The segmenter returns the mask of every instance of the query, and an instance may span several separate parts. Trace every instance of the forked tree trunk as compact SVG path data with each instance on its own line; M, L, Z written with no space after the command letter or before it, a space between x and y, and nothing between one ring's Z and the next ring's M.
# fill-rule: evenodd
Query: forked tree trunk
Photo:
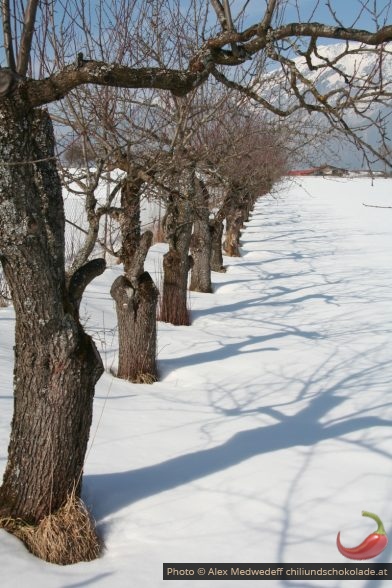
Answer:
M111 294L116 303L119 343L119 360L117 372L117 377L129 380L136 383L154 383L158 378L156 359L156 312L159 293L150 275L144 271L144 262L152 242L152 234L149 230L141 236L140 219L140 191L143 181L127 177L121 190L121 204L120 227L122 243L121 258L124 265L124 275L116 279L111 288Z
M96 261L86 273L83 267L66 285L64 265L64 217L61 187L54 159L54 139L50 117L43 111L24 113L16 110L15 106L4 100L0 110L0 247L2 264L11 290L16 316L14 385L14 411L7 464L0 492L0 517L10 517L34 524L63 505L72 491L80 492L82 471L91 423L94 387L103 370L102 363L92 339L84 333L78 319L78 305L84 288L92 277L103 271L104 265Z
M211 257L211 235L209 223L209 193L203 181L197 178L195 180L195 188L196 196L194 205L195 211L194 216L193 233L191 239L190 247L193 263L191 273L190 290L199 292L208 293L212 293L211 276L211 267L210 263Z
M189 311L187 307L188 287L188 274L193 262L189 252L192 229L192 218L191 193L187 197L181 198L174 195L168 205L165 220L165 227L166 239L169 244L169 251L164 255L163 262L164 277L159 318L162 321L171 323L175 325L190 325Z

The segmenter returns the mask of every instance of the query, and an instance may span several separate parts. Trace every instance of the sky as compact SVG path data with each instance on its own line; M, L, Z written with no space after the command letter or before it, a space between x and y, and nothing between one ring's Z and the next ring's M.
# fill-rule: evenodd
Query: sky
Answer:
M335 24L331 11L335 12L336 16L341 22L342 26L348 27L353 26L357 28L364 28L372 30L376 29L374 14L376 14L379 25L392 22L392 12L388 7L390 0L330 0L330 3L325 0L287 0L284 4L284 21L289 22L310 20L330 24ZM258 0L250 0L247 9L248 16L245 22L249 25L260 20L264 11L266 0L262 3ZM235 0L230 3L234 11L244 4L243 0ZM329 4L331 10L327 9Z
M280 22L294 22L311 20L328 24L337 24L333 16L333 12L342 26L347 27L353 27L374 30L379 26L392 23L392 9L387 8L392 0L285 0L281 0L278 4L278 11ZM233 20L246 5L246 17L244 23L246 27L261 21L267 4L267 0L230 0ZM2 27L0 27L0 66L5 66L3 47L3 38ZM210 12L211 22L216 20L210 5ZM186 8L191 0L181 0ZM203 0L203 4L207 7L210 0ZM61 12L60 3L54 3L58 5L59 15Z

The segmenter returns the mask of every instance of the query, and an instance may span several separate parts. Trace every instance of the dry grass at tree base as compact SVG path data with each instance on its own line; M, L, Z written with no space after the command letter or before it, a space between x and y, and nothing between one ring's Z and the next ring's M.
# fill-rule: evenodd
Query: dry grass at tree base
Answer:
M0 519L0 528L3 528L20 539L32 554L48 562L60 565L67 565L97 559L103 551L103 543L99 538L96 531L95 524L82 501L72 493L64 506L54 513L49 514L36 525L29 525L19 520L7 518Z
M128 378L119 376L117 371L111 367L108 372L113 376L117 378L125 379L133 383L140 384L152 384L159 381L158 375L147 373L141 373L133 377Z
M158 376L157 376L153 374L146 373L142 373L138 375L132 380L133 383L142 384L152 384L158 381Z

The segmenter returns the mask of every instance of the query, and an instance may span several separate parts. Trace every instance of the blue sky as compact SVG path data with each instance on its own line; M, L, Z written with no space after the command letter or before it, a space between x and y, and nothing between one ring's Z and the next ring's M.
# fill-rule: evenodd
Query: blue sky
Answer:
M354 26L360 28L375 30L376 24L372 13L375 9L378 15L378 23L381 26L387 23L392 25L392 11L388 9L389 0L331 0L329 3L343 26L348 27ZM288 22L309 20L321 22L328 24L336 24L328 8L326 0L286 0L285 7L284 21ZM260 20L263 14L266 2L259 0L250 0L248 5L247 14L248 12L247 24L249 25ZM232 0L231 5L234 11L244 4L243 0Z
M330 0L329 4L344 28L353 26L361 29L375 30L377 26L372 13L375 9L378 14L378 25L392 24L392 10L388 9L389 0ZM337 24L327 7L327 0L281 0L281 5L285 6L283 18L283 22L293 22L310 20L329 24ZM249 26L261 21L268 0L230 0L234 19L243 6L247 4L246 12L247 16L243 26ZM3 42L2 28L0 25L0 64L5 66L2 46ZM211 24L215 19L210 5L210 14ZM204 6L208 6L210 0L201 0ZM184 6L188 5L189 0L182 0Z

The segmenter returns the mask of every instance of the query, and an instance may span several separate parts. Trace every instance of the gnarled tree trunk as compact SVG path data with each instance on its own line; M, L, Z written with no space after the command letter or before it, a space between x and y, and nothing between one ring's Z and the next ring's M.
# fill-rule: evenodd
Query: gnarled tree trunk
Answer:
M121 259L124 265L124 275L116 279L111 288L111 294L116 302L116 306L119 340L119 360L117 373L118 377L137 383L152 383L158 380L158 374L156 362L156 310L159 293L150 275L144 271L144 262L152 242L152 234L149 230L141 236L140 219L140 191L143 181L136 178L132 179L128 173L121 191L121 212L119 220L122 241L121 254Z
M144 272L137 280L136 288L126 276L121 276L115 280L111 289L111 294L116 303L119 339L119 360L117 376L138 383L152 383L157 381L156 352L156 308L158 296L157 288L148 272Z
M64 217L61 187L54 159L54 142L52 124L46 111L23 112L8 100L4 100L0 108L0 247L2 264L11 290L16 316L14 391L14 411L7 464L0 492L0 517L10 517L34 524L63 505L72 491L80 492L82 471L91 423L94 387L103 370L102 363L92 339L83 331L78 318L78 308L83 290L91 279L103 271L104 263L98 260L79 269L67 284L65 277L64 260Z

